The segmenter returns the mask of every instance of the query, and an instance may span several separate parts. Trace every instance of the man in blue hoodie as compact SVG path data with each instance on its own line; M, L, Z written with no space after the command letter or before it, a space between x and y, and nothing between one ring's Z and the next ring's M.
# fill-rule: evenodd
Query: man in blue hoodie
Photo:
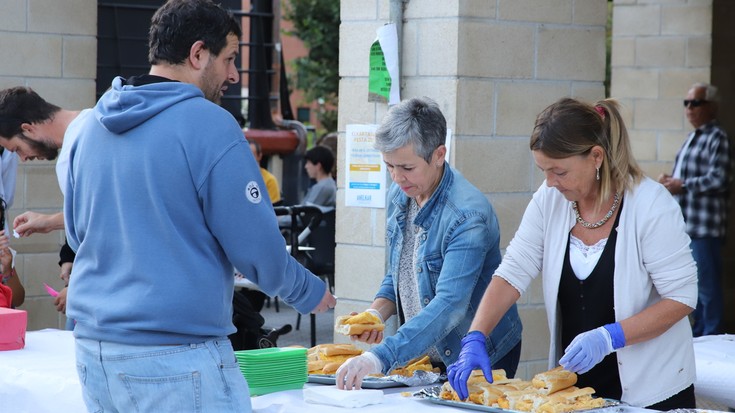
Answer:
M77 254L69 288L67 314L75 320L76 356L85 402L90 411L163 411L250 412L249 393L227 336L235 331L232 321L233 265L269 295L277 295L302 313L324 311L336 304L324 282L309 272L288 254L258 168L237 121L218 104L226 88L240 78L234 63L242 30L233 15L208 0L170 0L153 15L149 36L150 74L128 79L116 78L81 126L70 151L69 177L64 202L64 216L68 242Z

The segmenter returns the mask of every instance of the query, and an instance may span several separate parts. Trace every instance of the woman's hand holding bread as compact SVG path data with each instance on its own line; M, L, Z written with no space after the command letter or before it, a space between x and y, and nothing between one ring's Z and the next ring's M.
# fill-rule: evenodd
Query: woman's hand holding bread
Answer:
M361 313L354 312L347 316L342 316L338 317L335 323L335 331L342 334L349 335L352 339L372 344L381 342L383 337L383 331L385 326L383 322L382 316L377 310L369 309Z

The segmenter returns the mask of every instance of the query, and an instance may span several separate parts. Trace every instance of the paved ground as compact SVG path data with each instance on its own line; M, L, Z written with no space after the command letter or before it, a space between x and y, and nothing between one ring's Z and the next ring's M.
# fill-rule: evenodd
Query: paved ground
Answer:
M296 330L298 312L294 309L279 300L279 311L275 311L275 306L272 299L270 307L266 304L261 312L265 320L264 328L279 328L286 324L291 324L293 328L291 332L278 338L277 343L279 347L291 345L298 345L306 347L311 347L310 338L310 319L309 315L302 316L300 329ZM327 312L315 315L315 319L317 344L332 343L333 341L334 309Z

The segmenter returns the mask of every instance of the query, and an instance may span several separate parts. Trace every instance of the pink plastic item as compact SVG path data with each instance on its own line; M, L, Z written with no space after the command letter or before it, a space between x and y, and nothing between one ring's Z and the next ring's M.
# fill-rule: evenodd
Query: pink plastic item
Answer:
M53 297L57 297L59 294L58 292L48 285L49 284L44 283L44 286L48 294Z
M24 348L25 342L25 336L27 325L27 315L26 311L6 308L0 308L0 332L0 351L9 350L15 350Z

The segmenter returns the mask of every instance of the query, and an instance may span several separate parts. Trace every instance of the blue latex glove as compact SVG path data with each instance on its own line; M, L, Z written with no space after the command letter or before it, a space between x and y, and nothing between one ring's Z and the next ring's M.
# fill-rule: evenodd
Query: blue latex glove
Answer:
M471 331L461 341L461 349L460 354L456 362L449 366L447 370L447 377L452 387L457 393L460 400L466 400L469 394L467 386L467 382L473 370L478 369L482 370L486 379L490 384L493 381L491 363L486 351L486 339L483 333L479 331Z
M587 372L604 359L604 358L615 350L625 345L625 337L619 323L613 323L577 335L565 350L564 356L560 359L560 363L565 369L575 373L582 374Z

